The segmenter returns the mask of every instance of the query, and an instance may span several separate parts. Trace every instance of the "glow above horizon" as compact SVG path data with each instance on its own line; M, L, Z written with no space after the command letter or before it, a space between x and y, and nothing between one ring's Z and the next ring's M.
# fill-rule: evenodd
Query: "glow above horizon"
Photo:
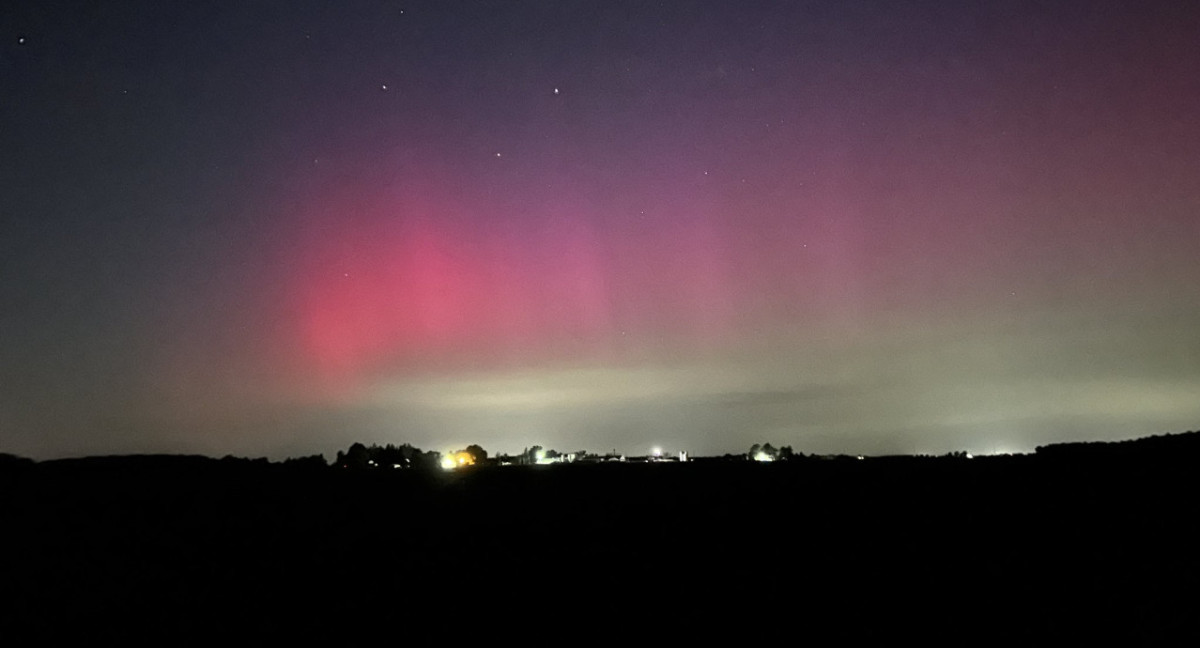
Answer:
M565 450L646 452L653 444L697 454L743 451L757 441L809 451L865 452L1023 449L1052 440L1130 436L1200 427L1200 405L1188 396L1200 381L1200 187L1200 87L1188 62L1200 59L1200 16L1184 8L1066 4L1015 13L1004 4L923 3L858 11L845 7L704 5L704 12L617 2L590 10L517 3L501 7L414 3L402 14L364 2L335 9L303 1L288 9L173 8L147 3L125 13L66 12L61 23L22 17L26 42L3 44L0 123L11 124L2 194L13 220L1 250L10 281L4 281L3 447L35 456L152 450L285 455L332 451L356 441L513 451L535 444Z

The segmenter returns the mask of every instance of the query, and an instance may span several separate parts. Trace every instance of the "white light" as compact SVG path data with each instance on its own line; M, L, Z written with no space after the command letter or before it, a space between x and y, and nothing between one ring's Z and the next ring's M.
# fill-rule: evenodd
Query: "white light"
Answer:
M760 451L755 455L754 460L761 462L770 462L774 460L772 456L764 452Z
M441 461L441 466L443 469L450 470L454 469L456 466L456 462L452 456L444 456Z
M653 456L657 457L661 457L663 452L661 447L654 447L653 449L652 447L652 452Z

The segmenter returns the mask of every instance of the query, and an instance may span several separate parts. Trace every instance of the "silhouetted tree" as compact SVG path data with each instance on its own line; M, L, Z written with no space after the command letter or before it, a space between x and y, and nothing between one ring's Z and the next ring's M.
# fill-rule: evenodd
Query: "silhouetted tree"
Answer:
M414 467L416 463L420 461L421 456L424 452L408 443L403 443L398 449L400 456L403 461L399 462L408 467Z
M539 445L535 445L525 449L522 454L520 463L528 465L537 463L538 459L538 454L544 449Z
M386 468L397 467L409 467L409 462L404 455L403 449L392 444L389 444L381 448L372 446L372 458L378 466Z
M441 463L441 453L436 451L424 451L414 448L413 456L411 462L412 469L429 470L440 469Z
M367 468L370 458L370 454L367 448L361 443L353 443L345 454L339 451L335 463L338 468L363 469Z
M474 444L467 446L464 452L470 454L475 464L482 464L488 459L488 453L481 446Z

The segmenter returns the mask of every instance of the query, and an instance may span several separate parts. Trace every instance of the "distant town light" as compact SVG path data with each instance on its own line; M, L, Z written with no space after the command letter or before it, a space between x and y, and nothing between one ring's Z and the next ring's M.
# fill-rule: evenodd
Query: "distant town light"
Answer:
M764 462L769 462L774 461L774 457L765 452L760 451L754 457L755 461Z
M653 456L657 457L661 457L663 452L662 448L657 446L653 448L652 447L652 452Z
M447 453L441 460L441 466L445 469L450 470L461 467L475 464L475 459L473 455L464 451Z

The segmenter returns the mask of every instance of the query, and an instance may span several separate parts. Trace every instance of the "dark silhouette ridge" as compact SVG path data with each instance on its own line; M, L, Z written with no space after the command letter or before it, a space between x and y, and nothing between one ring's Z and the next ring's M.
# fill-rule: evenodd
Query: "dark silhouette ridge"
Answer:
M37 461L8 453L0 453L0 470L25 469L35 467L59 471L88 470L117 470L133 472L178 471L214 471L236 468L285 468L312 470L326 467L366 469L376 467L382 468L437 467L441 453L421 450L409 444L379 446L354 443L345 451L339 451L332 465L321 455L288 458L280 462L272 462L265 458L245 458L228 455L219 459L202 455L148 454L91 456ZM1067 442L1038 446L1033 454L1040 458L1074 458L1107 457L1118 458L1155 457L1163 459L1181 458L1200 451L1200 430L1115 441ZM897 461L937 458L924 455L896 455L883 457L843 455L808 455L797 453L789 446L776 448L769 443L754 444L746 454L689 457L689 461L739 460L752 459L760 452L777 460L882 460ZM564 453L534 445L515 457L500 455L494 458L512 459L512 463L536 463L539 450L549 457L562 457ZM479 465L494 465L493 457L479 445L472 444L459 451L471 454ZM570 454L583 458L616 459L618 455L611 453L602 455L581 450ZM968 458L967 452L951 452L943 458ZM1010 455L971 457L995 460Z
M0 472L5 471L13 471L31 468L34 464L33 460L15 455L6 453L0 453Z
M1195 499L1197 432L1123 443L1050 445L1026 456L826 457L797 454L791 461L755 462L742 455L679 463L582 462L552 467L505 466L486 462L464 470L349 469L314 458L280 462L187 456L98 457L34 463L4 459L3 488L5 578L3 619L6 636L36 635L46 641L80 628L95 637L121 632L129 621L158 637L193 637L204 630L273 642L321 635L393 638L397 621L412 636L445 633L456 618L521 620L534 632L576 632L576 624L595 637L664 632L675 640L890 639L902 634L977 637L1055 646L1098 639L1136 645L1193 638L1194 585L1200 582L1200 506Z
M1166 459L1178 453L1193 453L1200 452L1200 432L1191 431L1186 433L1158 435L1119 441L1095 442L1076 442L1052 444L1036 447L1036 453L1041 456L1052 457L1070 457L1101 456L1112 457L1157 456Z

